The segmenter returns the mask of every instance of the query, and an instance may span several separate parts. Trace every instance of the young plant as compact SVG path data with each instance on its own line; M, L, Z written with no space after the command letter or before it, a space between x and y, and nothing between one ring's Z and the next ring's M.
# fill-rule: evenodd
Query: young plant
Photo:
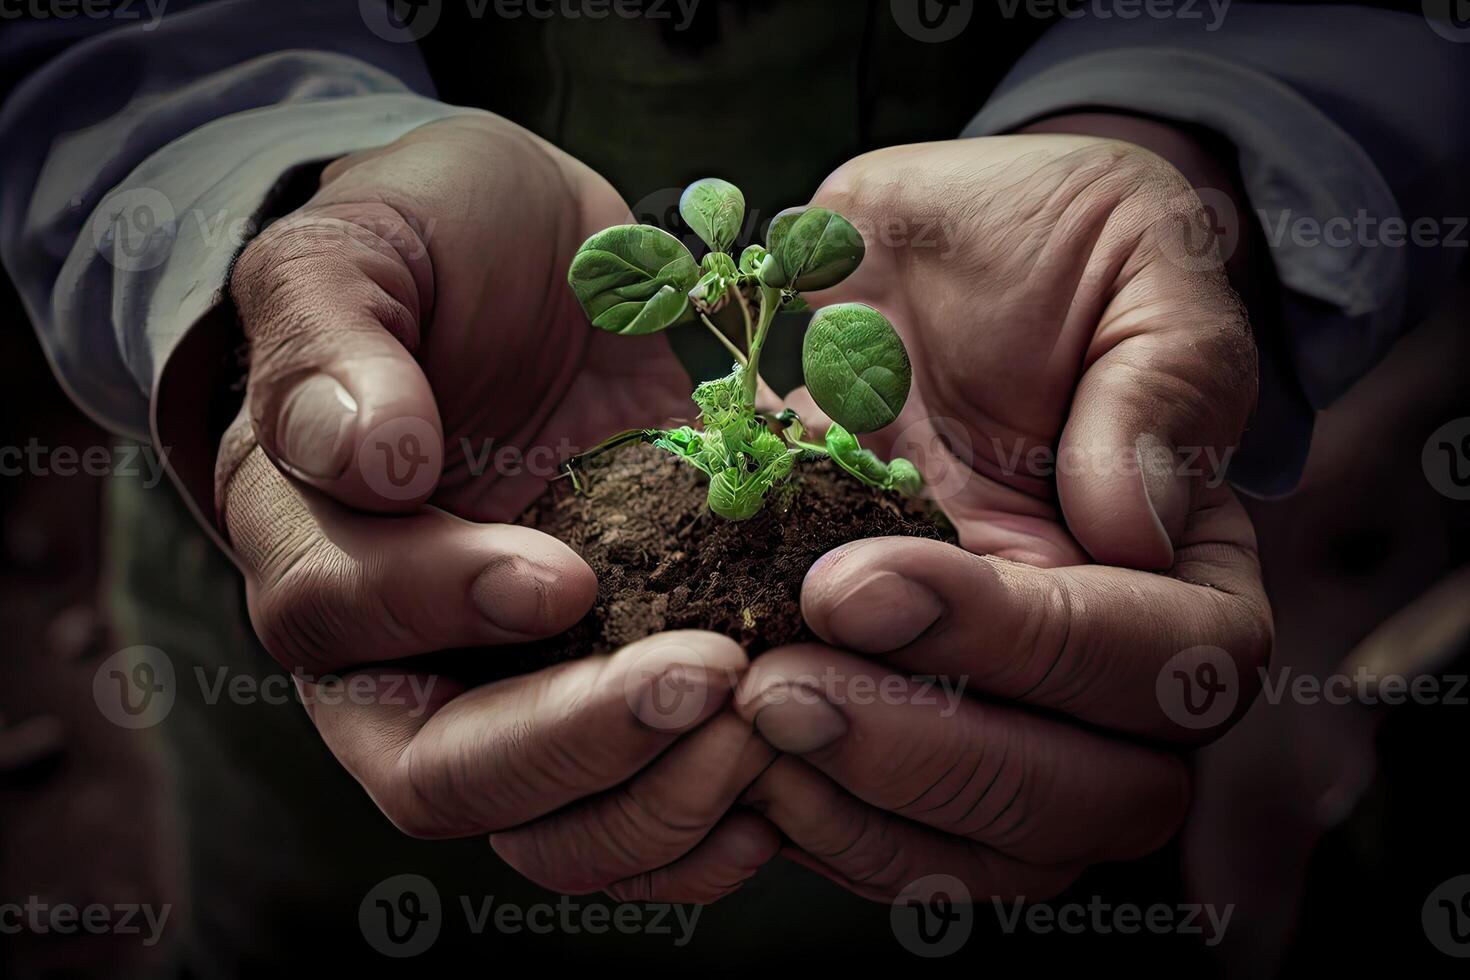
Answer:
M699 409L700 428L629 430L568 462L568 472L577 486L577 467L588 458L632 442L644 441L671 453L709 476L708 503L713 513L731 520L744 520L759 512L770 489L787 479L798 460L828 457L860 480L875 487L914 494L923 481L912 463L900 457L886 463L859 445L855 434L877 430L896 420L911 386L911 367L905 346L888 320L872 307L853 303L829 306L816 312L803 342L803 373L814 402L834 420L821 445L810 441L800 420L790 408L771 419L756 412L760 357L778 312L807 309L802 293L835 286L858 268L866 251L860 232L842 216L821 207L790 208L772 219L766 246L750 245L735 260L730 251L744 220L745 204L741 190L726 181L708 177L688 187L680 200L680 215L710 249L699 263L679 239L647 224L617 226L592 235L574 256L567 281L595 327L622 335L648 334L699 321L715 334L736 360L731 374L699 385L692 396ZM743 346L732 342L713 317L731 319L734 330L743 327Z

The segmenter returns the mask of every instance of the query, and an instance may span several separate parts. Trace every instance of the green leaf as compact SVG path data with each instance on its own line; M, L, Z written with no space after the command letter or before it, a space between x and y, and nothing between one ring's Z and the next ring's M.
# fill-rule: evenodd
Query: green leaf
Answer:
M720 517L734 521L746 520L758 513L763 503L764 489L758 488L753 484L742 484L743 474L737 469L732 468L717 473L711 478L707 494L707 502L711 510Z
M917 495L923 487L923 481L922 476L912 462L902 457L897 457L888 462L889 478L891 488L909 496Z
M886 488L889 478L889 468L872 452L861 447L856 437L835 421L828 429L825 440L828 451L832 458L846 470L870 485Z
M707 273L716 273L728 279L734 279L740 274L734 259L726 252L712 251L705 255L700 264L702 269Z
M818 311L809 326L803 344L802 361L805 380L813 400L826 414L846 429L859 433L877 430L893 422L905 404L911 385L911 365L905 348L895 329L881 313L863 304L849 303L826 307Z
M742 192L734 185L718 178L704 178L688 186L681 197L679 208L685 222L714 251L723 252L729 249L740 231L745 211L745 202Z
M753 275L757 274L768 253L766 248L758 244L752 244L742 251L738 267L740 272L747 275Z
M826 435L826 446L829 456L840 466L863 482L885 490L895 490L908 495L916 495L922 487L923 481L916 467L907 459L897 458L885 463L869 450L861 447L856 437L837 423L832 423Z
M864 241L858 230L840 215L822 207L803 207L784 210L772 220L767 239L767 247L775 262L765 262L760 269L761 281L768 286L800 291L820 290L833 286L845 279L860 265L865 253Z
M649 225L628 225L609 228L590 237L574 256L567 279L593 326L626 336L653 333L694 319L694 313L687 294L699 280L699 268L686 247L674 236Z

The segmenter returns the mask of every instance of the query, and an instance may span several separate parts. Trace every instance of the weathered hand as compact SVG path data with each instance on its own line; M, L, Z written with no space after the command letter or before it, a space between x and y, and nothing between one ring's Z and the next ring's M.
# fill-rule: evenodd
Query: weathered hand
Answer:
M915 390L900 420L872 440L877 451L914 458L968 550L904 538L859 542L828 555L808 573L802 597L807 622L837 649L813 645L774 651L757 660L737 695L739 709L773 745L787 752L746 795L791 839L800 859L865 896L888 899L930 872L956 875L978 896L1042 898L1061 889L1089 863L1140 856L1172 836L1188 805L1187 770L1173 746L1217 735L1244 710L1270 648L1271 626L1248 518L1217 470L1190 471L1177 454L1189 446L1226 460L1252 406L1256 361L1239 307L1217 263L1188 261L1171 240L1195 199L1166 162L1131 145L1089 138L1027 136L898 148L861 157L832 175L816 200L854 218L869 242L869 259L851 282L816 301L861 300L888 312L913 352ZM966 694L948 703L910 675L936 675ZM791 400L819 426L824 421L799 391ZM1167 575L1105 566L1170 569ZM1056 458L1055 475L1033 463Z
M848 215L868 241L868 256L853 278L811 302L863 301L884 311L903 335L914 364L914 391L896 424L863 440L878 452L914 458L969 550L1050 566L1088 561L1142 568L1167 569L1196 497L1208 483L1217 483L1255 402L1256 353L1240 306L1212 250L1200 258L1182 249L1181 224L1199 209L1188 183L1164 160L1131 144L1089 137L1028 135L896 147L859 157L831 175L813 201ZM790 401L805 416L823 419L800 390Z
M563 455L622 427L659 423L686 403L690 384L661 337L619 338L591 331L563 279L570 257L589 232L625 218L626 208L607 184L578 162L503 120L478 113L423 127L389 146L332 163L310 203L251 242L236 266L231 288L252 350L247 405L221 446L217 480L220 517L245 576L251 619L266 649L295 673L323 740L397 826L418 837L487 834L505 860L543 885L574 893L606 888L628 897L705 902L737 886L776 851L776 833L758 816L726 810L772 754L725 705L746 660L733 641L704 632L657 635L621 651L482 686L470 686L454 673L495 657L494 646L558 634L584 615L597 591L592 572L567 546L535 531L501 524L537 495ZM487 450L496 465L477 474Z
M890 900L917 878L937 872L958 876L977 900L1054 895L1090 863L1142 856L1165 842L1179 826L1189 802L1187 768L1171 746L1192 744L1223 732L1248 706L1271 648L1271 623L1249 521L1227 489L1209 491L1185 524L1171 576L1095 565L1043 570L925 540L886 538L853 543L826 556L808 573L802 608L814 631L840 649L811 644L772 651L755 660L737 692L738 711L783 755L745 797L778 826L811 866L866 896Z
M270 227L241 254L231 286L252 346L247 410L262 449L295 476L352 506L373 511L408 511L428 500L470 520L510 520L542 490L564 456L623 428L653 424L688 411L689 381L663 337L616 337L590 329L564 278L571 256L590 232L627 219L627 208L610 186L590 169L529 133L492 115L470 114L422 127L388 146L337 160L324 171L321 189L301 210Z

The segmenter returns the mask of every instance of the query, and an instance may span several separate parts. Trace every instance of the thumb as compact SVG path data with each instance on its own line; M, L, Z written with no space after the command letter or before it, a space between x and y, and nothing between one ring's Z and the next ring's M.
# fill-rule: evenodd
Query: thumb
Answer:
M1096 562L1148 570L1170 568L1199 490L1220 485L1254 403L1256 392L1256 352L1241 313L1225 307L1214 315L1180 312L1175 326L1132 334L1104 353L1084 372L1059 442L1056 466L1058 497L1070 531Z
M442 429L434 394L414 355L433 305L433 274L426 245L399 212L382 204L346 204L306 209L266 229L242 254L232 274L231 289L251 351L247 407L260 446L285 472L347 504L368 511L409 511L428 499L437 484L443 461Z

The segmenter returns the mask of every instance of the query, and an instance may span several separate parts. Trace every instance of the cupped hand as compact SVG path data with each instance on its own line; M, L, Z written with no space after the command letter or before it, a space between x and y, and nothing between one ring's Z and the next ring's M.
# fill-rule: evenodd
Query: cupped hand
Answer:
M919 539L885 538L857 542L825 555L806 577L802 605L809 625L826 642L774 650L755 660L737 692L737 709L782 756L744 798L784 832L799 859L862 895L891 901L922 876L944 873L960 879L977 901L1054 896L1091 863L1139 858L1174 835L1188 810L1189 780L1181 750L1226 731L1251 702L1270 652L1272 629L1250 523L1228 490L1207 491L1182 530L1172 575L1093 565L1043 569Z
M897 147L864 155L836 170L813 200L849 217L865 236L868 256L856 274L838 288L813 297L813 304L859 300L886 312L905 339L914 367L913 392L897 423L863 440L881 454L911 456L969 550L1049 566L1087 562L1165 570L1200 492L1218 483L1255 402L1257 355L1239 302L1229 286L1212 242L1200 249L1181 238L1201 204L1182 176L1166 161L1135 145L1092 137L1024 135ZM802 390L790 402L820 425L823 419Z
M885 311L904 335L914 365L914 391L897 423L865 440L881 454L910 456L958 530L963 548L905 538L858 542L823 557L805 578L802 602L806 621L825 642L769 652L753 665L737 695L738 709L783 755L745 797L784 832L795 857L863 895L892 900L929 873L957 876L977 900L1054 895L1092 863L1148 854L1175 833L1188 807L1188 777L1181 749L1222 733L1249 705L1270 652L1272 628L1249 521L1221 470L1254 404L1255 353L1242 313L1215 253L1182 247L1181 226L1200 206L1185 180L1163 160L1133 145L1085 137L1021 136L895 148L860 157L829 177L815 201L850 217L868 241L868 258L852 280L816 301L860 300ZM790 401L819 427L825 420L800 390Z
M469 114L423 127L384 148L347 157L325 168L319 192L300 210L268 228L241 254L230 284L251 352L246 406L224 439L216 465L220 521L245 576L251 621L267 650L295 675L312 719L332 752L398 827L419 838L488 834L501 857L539 883L568 893L604 889L632 898L706 902L736 887L776 852L777 836L761 817L726 811L773 754L726 705L746 659L736 643L709 633L652 636L609 657L595 657L476 687L435 668L447 659L473 669L496 656L494 647L555 635L574 624L591 606L597 587L592 571L565 545L533 530L502 524L535 498L564 456L621 428L658 424L686 406L690 383L662 337L615 338L590 329L564 280L571 255L590 232L626 219L624 204L601 177L523 130L489 115Z

